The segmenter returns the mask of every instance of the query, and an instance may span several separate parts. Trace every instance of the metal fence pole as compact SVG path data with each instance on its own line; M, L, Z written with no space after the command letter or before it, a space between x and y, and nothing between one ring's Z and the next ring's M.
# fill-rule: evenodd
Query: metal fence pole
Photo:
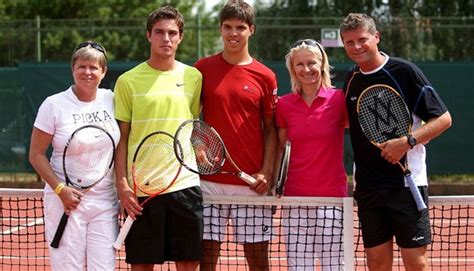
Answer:
M41 63L41 20L39 15L37 15L36 18L36 25L37 35L36 33L37 41L37 62Z

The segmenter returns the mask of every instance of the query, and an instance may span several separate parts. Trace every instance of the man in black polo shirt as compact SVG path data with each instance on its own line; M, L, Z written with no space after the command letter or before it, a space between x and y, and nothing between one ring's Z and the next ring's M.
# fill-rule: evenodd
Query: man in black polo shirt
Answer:
M426 255L427 245L431 243L431 236L428 210L418 211L412 195L406 183L403 172L397 164L400 160L402 164L407 160L414 180L427 204L428 199L427 190L426 153L424 144L438 136L451 126L451 117L446 107L428 80L418 67L408 61L390 56L378 50L380 35L372 18L364 14L350 13L343 21L340 27L341 35L346 53L356 64L351 70L344 84L344 89L346 96L346 104L349 116L351 141L353 147L355 164L354 179L356 183L354 197L358 204L358 213L361 224L368 265L370 270L391 270L393 259L393 236L400 248L404 264L407 270L429 270ZM358 97L365 88L376 84L389 85L403 97L413 118L411 134L405 137L390 140L375 147L365 136L358 121L356 108Z

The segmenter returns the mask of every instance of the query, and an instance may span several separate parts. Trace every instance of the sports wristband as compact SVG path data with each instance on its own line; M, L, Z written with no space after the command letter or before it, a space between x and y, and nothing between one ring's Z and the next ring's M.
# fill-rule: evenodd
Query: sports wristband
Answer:
M59 183L61 184L58 184L54 190L54 192L58 195L61 193L65 186L65 184L63 183Z

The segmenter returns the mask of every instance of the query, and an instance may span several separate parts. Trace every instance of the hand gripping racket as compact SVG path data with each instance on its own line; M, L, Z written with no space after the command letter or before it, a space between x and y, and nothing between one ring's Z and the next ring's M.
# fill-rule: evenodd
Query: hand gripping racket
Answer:
M361 94L358 99L357 106L358 119L363 132L372 144L382 143L391 139L403 137L408 135L411 129L411 115L402 97L391 87L386 85L378 84L367 88ZM398 164L403 171L406 179L419 211L427 208L419 191L411 175L408 165L403 165L399 160Z
M181 165L176 159L173 146L174 138L169 133L158 131L148 135L143 139L134 153L131 170L135 194L137 193L137 189L150 196L139 205L143 206L152 199L166 191L170 188L178 177L181 171ZM134 222L132 218L128 216L121 228L120 232L113 246L116 250L120 250L130 229Z
M93 125L86 125L75 130L71 135L64 147L62 165L67 186L82 189L84 194L105 177L106 177L113 164L115 149L115 143L112 137L104 128ZM61 239L68 221L69 216L64 212L50 246L54 248L58 248Z
M250 185L253 186L256 181L253 177L241 170L235 163L230 156L223 141L215 129L205 122L198 120L189 120L182 123L177 130L174 141L174 147L176 156L179 162L186 168L193 172L203 175L210 175L218 173L223 174L230 174L236 176ZM233 170L229 171L221 170L227 158Z
M278 176L277 176L275 192L276 197L280 198L283 194L284 193L284 189L287 179L289 165L291 149L291 145L290 141L286 141L285 145L284 146L279 167Z

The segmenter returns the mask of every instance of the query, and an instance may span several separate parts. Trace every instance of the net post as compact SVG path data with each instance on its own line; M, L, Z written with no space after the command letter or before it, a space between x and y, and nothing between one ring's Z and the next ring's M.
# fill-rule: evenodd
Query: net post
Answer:
M343 242L344 250L343 248L344 266L344 270L354 270L354 250L355 252L354 243L354 201L352 197L345 197L343 200Z

